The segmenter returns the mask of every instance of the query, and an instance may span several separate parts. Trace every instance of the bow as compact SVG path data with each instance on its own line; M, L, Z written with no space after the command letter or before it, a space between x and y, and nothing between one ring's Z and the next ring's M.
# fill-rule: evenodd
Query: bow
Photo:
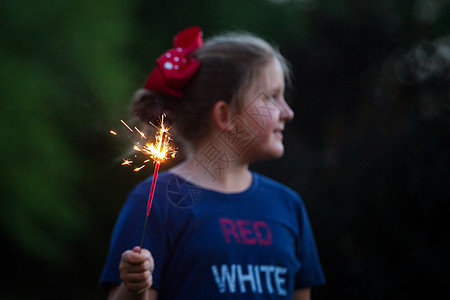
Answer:
M176 35L173 40L173 44L175 48L170 49L162 54L156 61L156 65L144 84L144 88L163 94L168 94L177 97L183 97L182 88L192 77L200 66L200 62L189 56L192 52L203 45L202 33L201 28L197 26L193 26L183 30Z

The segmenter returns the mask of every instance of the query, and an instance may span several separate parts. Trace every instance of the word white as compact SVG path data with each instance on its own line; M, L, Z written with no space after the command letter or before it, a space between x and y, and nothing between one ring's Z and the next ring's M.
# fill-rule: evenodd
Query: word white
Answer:
M214 265L211 266L211 270L220 293L224 293L228 291L230 293L236 293L236 283L238 283L240 293L247 293L247 288L246 283L249 284L251 292L261 294L265 292L272 294L276 293L278 295L285 296L287 295L286 286L286 280L287 268L278 266L268 265L254 265L248 264L246 272L244 274L243 267L239 264L233 264L230 266L222 264L219 271L218 266Z

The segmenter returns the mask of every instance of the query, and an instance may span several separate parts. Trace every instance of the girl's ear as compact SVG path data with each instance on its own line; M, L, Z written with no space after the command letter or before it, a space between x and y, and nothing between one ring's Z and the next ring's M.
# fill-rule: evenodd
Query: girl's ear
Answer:
M214 124L218 127L219 130L224 130L229 129L231 128L228 128L230 124L232 111L229 105L223 101L219 101L214 105L213 109L212 114Z

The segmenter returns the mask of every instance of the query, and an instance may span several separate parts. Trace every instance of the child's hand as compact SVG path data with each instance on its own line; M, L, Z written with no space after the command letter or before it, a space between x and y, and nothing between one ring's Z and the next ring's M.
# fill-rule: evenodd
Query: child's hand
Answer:
M128 290L135 293L141 293L148 289L152 286L152 273L154 269L154 262L153 258L151 254L148 250L136 246L132 250L128 250L123 253L121 259L119 267L121 279L122 279L123 283Z

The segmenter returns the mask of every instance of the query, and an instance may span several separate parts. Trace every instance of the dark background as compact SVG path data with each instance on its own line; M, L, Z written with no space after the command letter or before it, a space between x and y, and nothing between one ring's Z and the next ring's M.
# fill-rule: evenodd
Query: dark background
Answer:
M309 211L327 281L326 285L312 290L315 299L450 299L448 218L450 131L450 3L444 0L329 0L149 1L137 0L119 1L8 0L0 2L0 141L1 190L0 231L2 250L0 299L104 299L97 283L106 254L112 226L129 189L149 174L149 170L136 174L120 166L121 156L130 145L129 141L111 136L108 130L122 127L119 120L130 118L128 106L132 93L141 86L158 56L170 47L173 35L185 26L200 25L206 37L232 30L251 31L276 44L292 64L295 73L294 90L289 94L296 116L286 131L286 155L280 160L255 164L253 168L290 186L301 194Z

